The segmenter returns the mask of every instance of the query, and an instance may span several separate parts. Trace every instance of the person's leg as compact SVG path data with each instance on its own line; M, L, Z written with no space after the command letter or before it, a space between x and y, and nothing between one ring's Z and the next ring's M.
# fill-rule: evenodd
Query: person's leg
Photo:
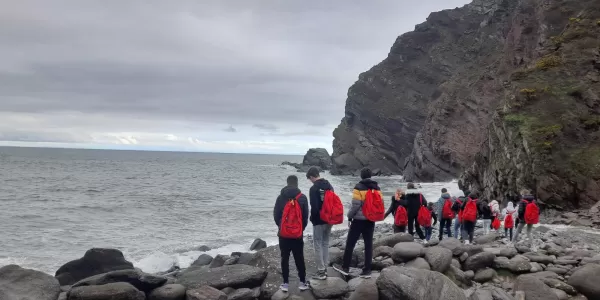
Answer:
M349 230L345 249L344 254L343 264L342 268L347 269L349 268L351 263L353 254L354 248L361 234L361 225L358 221L360 220L356 220L352 222Z
M420 225L419 225L416 217L414 220L414 225L416 232L420 239L424 240L426 238L425 235L422 230Z
M475 226L475 222L470 222L469 229L469 241L471 245L473 242Z
M324 225L325 229L323 233L323 242L322 247L323 257L325 268L323 269L325 276L327 273L327 266L328 268L330 262L329 259L329 246L330 236L332 229L333 225L332 225L326 224L328 225Z
M324 225L313 225L313 245L315 253L315 259L317 267L318 275L321 271L326 270L326 266L324 260L324 254L322 250L324 231Z
M508 235L508 228L505 228L504 231L504 237L506 238Z
M491 223L489 219L484 219L483 222L483 230L484 235L487 235L489 232L489 228Z
M414 224L417 218L409 215L408 220L408 232L410 235L414 235Z
M290 246L290 240L282 238L279 238L279 244L281 255L281 268L282 272L283 282L285 284L289 283L289 258L291 249Z
M447 219L445 224L448 236L448 237L452 237L451 224L452 226L452 219Z
M513 228L511 228L509 229L510 237L510 241L512 241L513 235Z
M459 238L459 234L460 224L458 220L458 218L457 216L454 220L454 237L458 239Z
M404 233L406 232L406 226L400 226L399 228L399 232Z
M362 235L364 240L365 250L365 263L363 271L370 274L371 270L373 251L373 238L375 227L375 223L370 221L360 221L364 223L362 230Z
M393 225L393 229L394 233L399 233L400 231L399 226Z
M432 231L433 228L431 226L429 227L425 227L426 237L426 241L429 241L431 239Z
M443 238L445 225L446 225L446 219L442 218L440 218L439 237L440 242Z
M514 233L514 237L512 241L514 243L516 243L518 241L519 235L521 231L525 224L522 222L520 222L518 226L515 235Z
M532 231L533 229L533 224L527 224L527 226L526 230L527 236L529 240L529 242L533 243Z
M300 282L305 283L306 283L306 271L303 251L304 243L303 239L298 239L293 241L293 246L291 249L295 262L298 271L298 275L300 280ZM288 255L289 257L289 252Z

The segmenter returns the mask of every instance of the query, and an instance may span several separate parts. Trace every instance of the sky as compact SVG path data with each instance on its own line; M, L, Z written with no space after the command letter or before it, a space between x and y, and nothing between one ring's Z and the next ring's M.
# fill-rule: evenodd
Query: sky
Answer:
M323 147L331 150L332 132L343 117L347 91L360 74L385 58L397 36L413 29L433 11L463 6L467 0L372 0L286 1L230 0L173 0L169 1L125 0L0 0L0 146L27 146L258 153L304 154L309 147Z

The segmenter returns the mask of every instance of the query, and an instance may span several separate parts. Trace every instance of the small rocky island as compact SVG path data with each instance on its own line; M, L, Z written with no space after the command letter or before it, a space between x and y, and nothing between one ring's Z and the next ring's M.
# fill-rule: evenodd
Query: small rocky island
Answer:
M323 148L310 148L304 156L302 163L295 163L287 161L282 162L282 165L288 165L296 168L298 172L306 172L309 168L314 166L318 167L321 171L330 170L332 165L331 157L327 150Z

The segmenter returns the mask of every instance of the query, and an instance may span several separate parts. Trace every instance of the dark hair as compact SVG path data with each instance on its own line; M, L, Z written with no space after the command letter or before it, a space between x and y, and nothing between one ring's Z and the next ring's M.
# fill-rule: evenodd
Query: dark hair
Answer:
M372 177L372 171L368 168L363 168L360 173L361 180L362 179L367 179Z
M287 177L287 185L289 186L298 187L298 177L294 175L291 175Z
M308 179L312 177L317 178L320 176L319 170L318 168L313 166L314 167L310 167L306 174L306 178Z
M410 181L407 185L407 189L415 189L415 184L411 182Z
M442 188L441 192L443 193L447 193L447 189L446 188Z
M472 199L477 199L478 197L478 193L476 192L471 192L468 197Z

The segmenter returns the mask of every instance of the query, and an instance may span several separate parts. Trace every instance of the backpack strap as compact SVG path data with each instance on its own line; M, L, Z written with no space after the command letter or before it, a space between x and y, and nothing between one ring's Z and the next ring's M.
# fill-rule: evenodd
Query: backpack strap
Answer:
M302 195L301 191L295 198L294 200L299 201L299 199Z
M419 194L420 207L421 206L423 206L422 201L422 194Z

